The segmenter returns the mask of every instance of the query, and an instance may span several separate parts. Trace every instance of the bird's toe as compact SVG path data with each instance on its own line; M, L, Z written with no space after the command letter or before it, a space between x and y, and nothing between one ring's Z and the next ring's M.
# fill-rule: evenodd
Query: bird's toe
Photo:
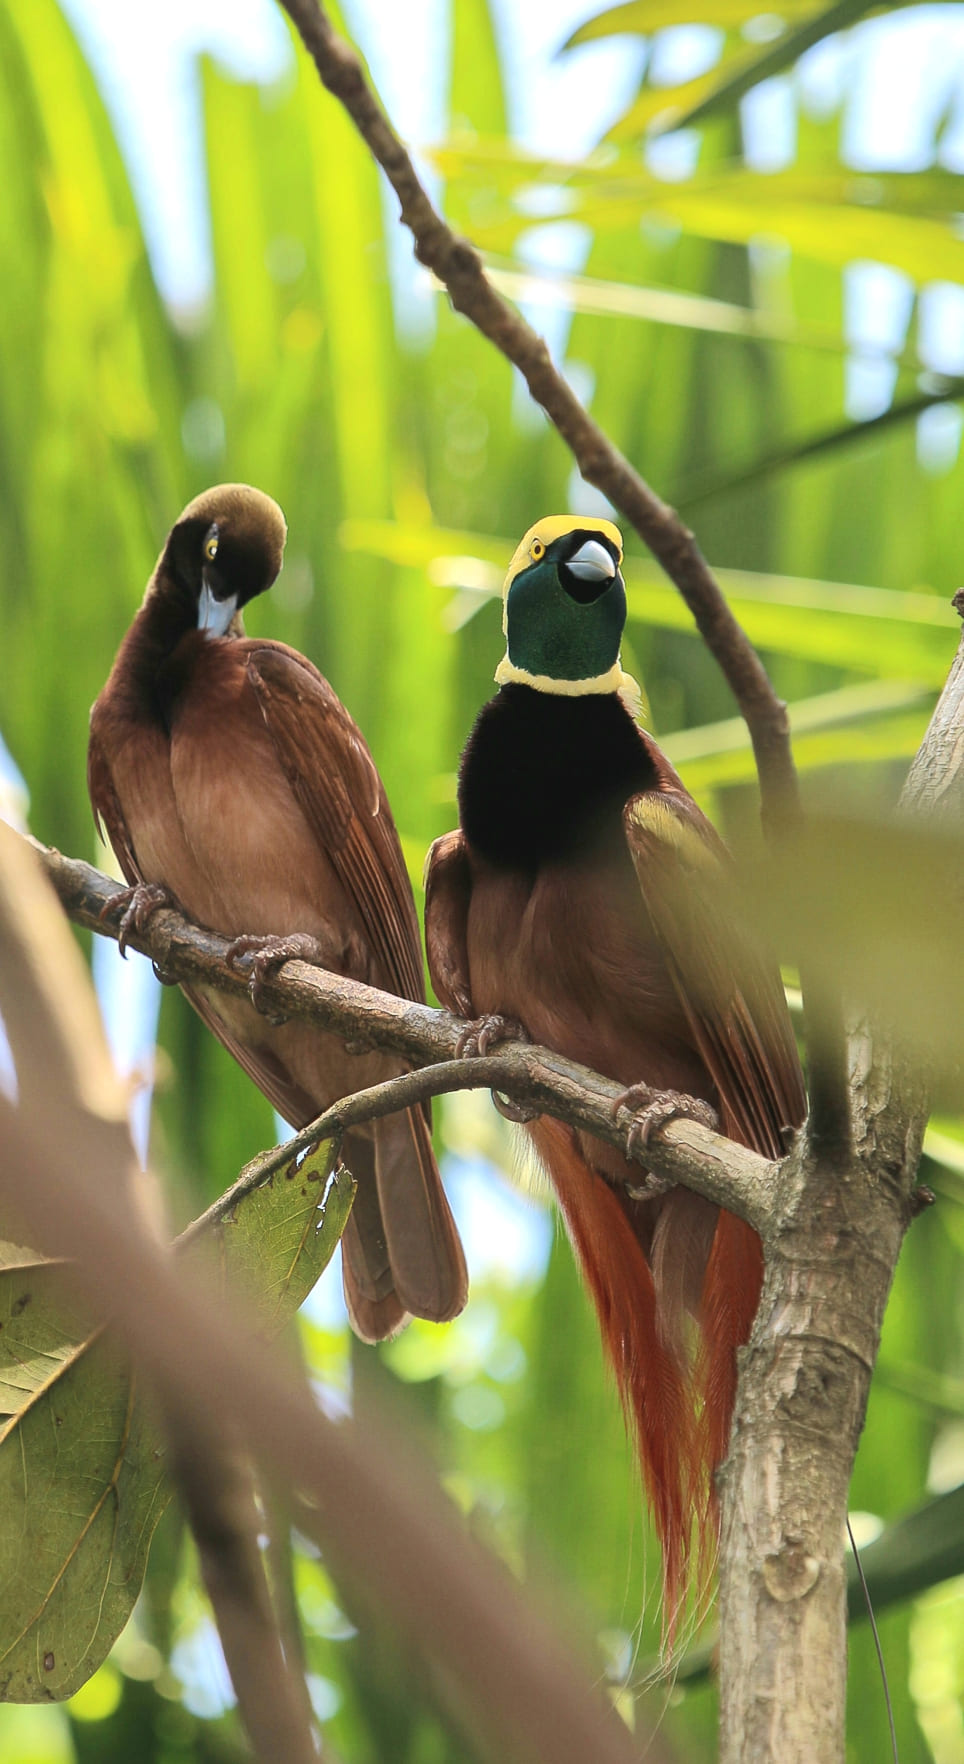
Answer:
M530 1037L523 1024L517 1019L499 1014L487 1014L470 1023L460 1036L456 1046L456 1058L466 1058L486 1055L493 1047L503 1042L516 1040L529 1041Z
M685 1117L715 1130L719 1128L719 1118L711 1105L699 1098L669 1090L658 1090L644 1084L638 1084L628 1088L615 1099L611 1109L615 1118L622 1109L630 1110L634 1117L627 1134L627 1154L632 1157L647 1146L653 1133L674 1118Z
M250 964L248 989L252 1002L258 1011L275 1024L283 1023L286 1019L270 1010L264 998L264 985L285 962L295 959L312 962L318 965L319 947L316 940L306 934L292 934L287 936L252 934L243 934L233 939L226 950L225 959L229 966L237 968L246 963Z
M140 882L114 895L99 912L101 920L120 914L118 925L118 947L122 955L126 957L128 942L133 933L143 933L152 914L160 908L174 906L174 901L168 890L160 885Z
M517 1103L493 1089L490 1093L492 1102L498 1112L506 1119L514 1123L527 1123L538 1118L542 1111L538 1108L532 1105Z

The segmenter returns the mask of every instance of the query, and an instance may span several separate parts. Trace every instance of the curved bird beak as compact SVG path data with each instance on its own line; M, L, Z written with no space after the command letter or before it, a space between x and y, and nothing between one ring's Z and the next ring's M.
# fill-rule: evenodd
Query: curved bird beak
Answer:
M566 561L566 567L579 579L590 582L599 582L611 580L615 577L617 567L611 554L602 544L594 540L587 540L573 556Z
M220 600L215 596L204 571L202 575L202 585L198 602L198 628L211 638L225 636L237 610L237 595Z

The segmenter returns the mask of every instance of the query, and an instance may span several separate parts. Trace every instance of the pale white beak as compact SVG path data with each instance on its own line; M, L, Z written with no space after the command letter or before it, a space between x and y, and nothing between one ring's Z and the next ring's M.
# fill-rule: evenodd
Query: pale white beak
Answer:
M237 610L237 596L232 596L221 601L215 597L205 578L202 574L202 584L198 604L198 628L211 638L220 637L225 635Z
M573 556L567 560L567 568L580 579L593 582L598 581L609 580L615 577L617 567L611 554L601 543L588 539Z

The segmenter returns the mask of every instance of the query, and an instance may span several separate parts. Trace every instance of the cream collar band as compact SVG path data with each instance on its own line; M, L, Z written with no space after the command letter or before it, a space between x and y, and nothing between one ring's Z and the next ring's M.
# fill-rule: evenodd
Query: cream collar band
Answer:
M623 670L618 660L605 673L584 679L560 679L545 675L535 675L512 662L507 652L495 671L495 681L500 686L510 683L524 684L538 691L553 695L574 697L606 694L618 692L633 718L640 717L642 705L641 690L634 678Z

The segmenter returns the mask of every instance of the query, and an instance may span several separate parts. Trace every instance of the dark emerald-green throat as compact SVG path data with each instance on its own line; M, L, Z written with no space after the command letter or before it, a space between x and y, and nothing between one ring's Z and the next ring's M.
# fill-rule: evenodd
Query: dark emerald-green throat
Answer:
M509 586L506 603L506 627L508 658L512 666L532 676L576 682L605 676L617 663L626 616L626 595L615 548L599 530L577 528L549 544L542 556L519 572Z

